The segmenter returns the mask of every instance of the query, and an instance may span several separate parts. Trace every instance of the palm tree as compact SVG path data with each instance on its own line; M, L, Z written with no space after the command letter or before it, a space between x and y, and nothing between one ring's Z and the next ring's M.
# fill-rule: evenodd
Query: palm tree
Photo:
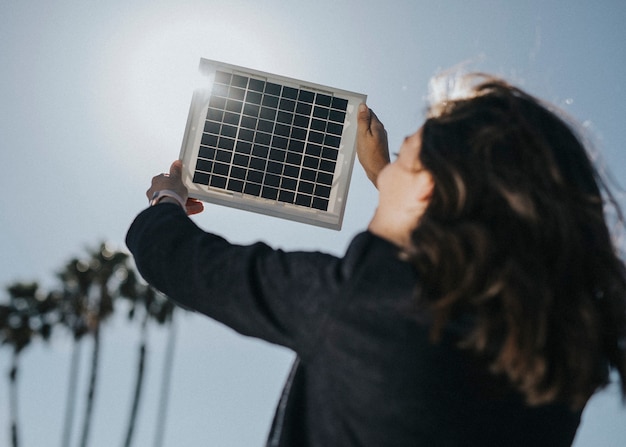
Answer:
M87 314L86 310L89 292L93 281L93 273L87 263L76 258L68 262L64 268L58 275L62 285L62 298L59 305L60 323L68 328L73 338L73 346L71 355L64 421L61 442L61 447L66 447L70 445L75 409L77 390L76 385L79 371L81 347L80 343L89 330L86 322Z
M153 320L160 324L163 324L171 319L173 307L170 301L150 287L139 283L136 273L132 270L128 269L126 273L126 277L120 287L120 294L131 301L131 306L128 317L131 321L136 315L136 311L139 306L143 307L140 329L140 341L135 386L131 406L130 415L125 438L124 446L129 447L131 445L142 393L147 351L147 333L149 320Z
M92 283L89 292L96 292L87 294L88 304L86 309L87 315L87 326L93 339L93 346L90 370L88 391L80 445L86 447L90 429L94 406L100 351L100 331L101 323L107 319L113 312L113 301L117 293L117 289L110 284L117 279L116 274L120 269L124 269L128 255L118 251L113 251L107 244L102 243L97 251L92 251L88 269L92 272Z
M113 312L113 302L117 295L120 282L118 272L126 268L127 254L113 250L106 243L101 243L98 249L88 251L89 255L87 259L73 258L58 275L63 289L59 321L69 329L75 341L71 361L64 424L61 441L63 447L70 445L76 398L75 384L78 376L80 360L80 343L85 335L90 335L93 341L89 377L84 416L80 438L80 445L85 447L88 442L95 400L100 354L100 326Z
M0 330L2 344L10 344L13 349L11 365L9 372L10 391L9 404L11 442L13 447L18 447L19 443L18 412L18 393L19 357L24 348L29 345L35 336L41 336L44 340L48 340L51 334L52 326L52 320L49 316L54 310L55 304L53 295L45 296L39 292L39 287L37 283L18 283L9 286L7 290L10 298L9 304L0 306Z
M171 301L167 301L170 308L169 313L169 317L164 319L162 323L168 322L170 334L167 338L167 342L163 365L162 378L159 401L155 436L154 443L155 447L161 447L163 443L167 409L168 405L170 385L177 331L174 315L176 308Z

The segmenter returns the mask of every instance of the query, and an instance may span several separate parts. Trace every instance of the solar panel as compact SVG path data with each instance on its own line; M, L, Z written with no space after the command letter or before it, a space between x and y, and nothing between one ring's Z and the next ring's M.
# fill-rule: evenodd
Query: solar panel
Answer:
M367 99L365 95L201 58L199 71L204 77L204 86L194 91L180 155L184 167L183 180L189 191L189 196L209 202L337 230L341 227L355 155L357 105Z

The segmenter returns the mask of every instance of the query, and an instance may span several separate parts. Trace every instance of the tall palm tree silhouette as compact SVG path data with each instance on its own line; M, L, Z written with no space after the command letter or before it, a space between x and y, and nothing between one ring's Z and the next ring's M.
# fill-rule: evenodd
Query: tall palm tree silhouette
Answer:
M97 250L90 250L86 259L73 258L58 275L62 283L63 297L59 319L61 323L70 329L74 339L74 347L71 362L65 418L61 442L62 447L70 445L76 398L75 384L77 379L80 360L80 341L88 334L92 340L92 347L88 386L79 445L85 447L88 442L94 407L99 367L100 353L101 325L114 311L114 299L118 296L121 279L120 271L126 269L128 254L114 250L102 242Z
M93 346L90 370L88 391L80 444L81 447L87 446L93 411L98 373L101 335L100 331L101 325L113 312L113 301L118 293L115 283L117 271L124 268L128 255L122 252L112 250L103 242L99 249L91 252L88 267L92 274L92 281L90 289L87 295L88 300L86 310L87 317L86 321L89 332L93 339Z
M59 305L59 323L67 327L72 335L73 343L70 365L64 421L60 447L66 447L70 445L73 425L77 393L76 385L79 374L81 346L82 339L89 331L87 324L87 312L88 296L93 280L93 273L87 262L74 258L67 263L62 271L57 275L61 282L62 288L62 299Z
M12 348L12 359L9 374L10 389L9 406L11 442L13 447L19 447L18 399L19 358L24 348L29 345L35 336L41 336L44 340L48 340L51 334L53 318L50 317L55 307L54 297L51 295L45 296L39 292L39 286L36 282L30 283L22 283L18 282L6 287L9 294L9 305L0 305L0 330L1 344L9 344Z
M124 446L130 447L132 441L143 388L147 350L147 334L149 321L153 320L160 324L170 323L174 306L169 300L149 286L139 282L136 273L129 268L126 273L126 277L120 286L120 295L132 303L127 317L131 320L137 316L137 310L141 308L140 338L135 385L125 439ZM164 420L158 420L157 425L164 424ZM167 393L167 389L162 387L161 393Z

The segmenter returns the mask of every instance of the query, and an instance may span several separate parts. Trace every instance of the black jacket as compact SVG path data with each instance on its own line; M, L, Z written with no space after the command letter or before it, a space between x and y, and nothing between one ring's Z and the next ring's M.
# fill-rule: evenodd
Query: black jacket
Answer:
M356 235L343 258L317 252L287 252L273 249L262 243L245 246L234 245L197 227L177 205L164 203L147 209L136 218L127 235L127 243L144 278L176 302L226 324L242 334L260 338L292 349L298 356L279 405L268 442L268 446L319 447L346 446L571 446L580 420L580 412L574 413L559 405L530 408L501 380L489 374L479 361L455 347L456 333L453 325L440 343L429 342L427 317L416 312L414 292L419 276L410 264L400 260L395 246L367 232Z

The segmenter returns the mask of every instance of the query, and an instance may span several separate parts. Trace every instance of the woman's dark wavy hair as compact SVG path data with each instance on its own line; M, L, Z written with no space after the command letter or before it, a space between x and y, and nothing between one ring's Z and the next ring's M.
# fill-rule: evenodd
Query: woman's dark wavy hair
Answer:
M437 339L448 321L469 316L474 323L460 345L474 351L486 360L494 373L505 375L531 405L560 401L581 408L593 393L608 383L610 366L618 371L622 385L622 394L626 397L626 282L624 265L612 240L604 212L604 204L611 204L622 227L623 220L616 201L594 167L582 143L570 126L544 103L503 81L483 75L472 75L471 91L466 97L445 100L431 105L422 133L421 164L432 174L435 185L430 203L413 235L414 250L408 256L423 274L422 301L434 314L433 338Z

